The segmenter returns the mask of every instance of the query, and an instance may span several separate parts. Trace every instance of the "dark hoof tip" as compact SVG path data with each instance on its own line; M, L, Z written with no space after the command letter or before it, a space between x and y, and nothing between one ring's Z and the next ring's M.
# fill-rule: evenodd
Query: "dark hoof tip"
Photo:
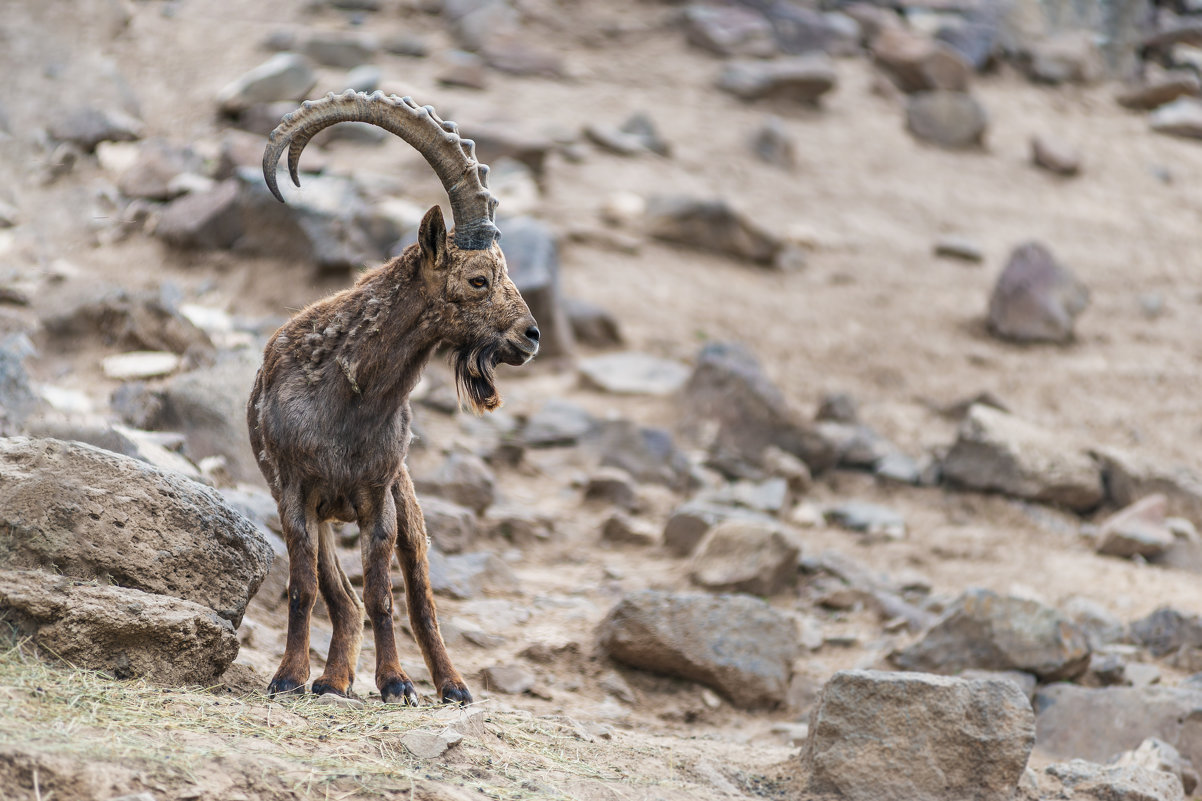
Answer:
M352 699L357 697L348 685L347 689L341 690L332 684L319 680L314 682L311 688L311 694L318 695L330 694Z
M381 690L381 696L384 703L418 706L418 698L412 681L396 679L387 683Z
M285 695L301 695L304 691L304 684L290 679L276 678L269 685L267 692L269 696L274 697Z
M444 704L456 704L461 706L465 706L472 703L473 699L470 693L464 685L444 687L441 693L441 699Z

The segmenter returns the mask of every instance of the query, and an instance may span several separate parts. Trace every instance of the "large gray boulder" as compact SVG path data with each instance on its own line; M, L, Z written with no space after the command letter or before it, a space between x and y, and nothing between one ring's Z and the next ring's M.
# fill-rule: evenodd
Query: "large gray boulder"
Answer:
M7 567L46 570L81 579L94 579L205 605L237 627L248 602L265 577L273 559L270 546L251 522L231 507L215 491L175 473L168 473L133 459L79 443L17 437L0 440L0 563Z
M1045 680L1071 679L1086 671L1091 653L1084 631L1055 609L1028 599L1000 596L988 590L973 589L961 596L918 642L891 655L891 662L904 669L953 675L967 669L1014 670L1029 672Z
M941 676L854 670L839 672L825 685L811 717L809 733L800 759L809 772L807 791L821 796L831 795L851 801L964 801L1009 801L1022 777L1035 739L1034 717L1025 694L1012 682L996 679L971 681Z
M961 425L956 440L942 464L944 478L952 484L971 489L997 492L1019 498L1061 506L1080 512L1091 510L1105 499L1101 468L1091 456L1062 435L1039 427L997 409L981 404L973 404Z
M610 611L600 628L600 646L616 661L640 669L696 681L718 691L743 708L775 707L785 699L793 661L801 652L794 622L758 599L741 595L677 594L648 590L628 594Z
M12 629L17 636L30 638L35 647L81 668L103 670L119 678L139 677L166 684L206 684L223 674L238 654L238 641L232 623L205 606L185 600L109 585L98 585L40 571L0 570L0 621Z

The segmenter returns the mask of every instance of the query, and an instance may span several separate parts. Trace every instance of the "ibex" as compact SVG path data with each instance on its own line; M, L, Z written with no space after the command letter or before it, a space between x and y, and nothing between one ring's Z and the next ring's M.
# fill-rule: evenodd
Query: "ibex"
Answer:
M457 135L457 126L407 98L349 92L303 103L272 131L263 159L265 181L277 199L276 167L285 148L292 181L299 186L298 161L305 146L318 131L345 120L372 123L401 137L428 160L448 193L456 227L449 235L437 204L423 216L416 243L388 263L364 273L352 287L304 308L270 338L247 408L251 444L276 501L290 560L287 642L284 657L267 690L271 694L302 692L309 675L309 624L318 589L327 606L334 631L324 673L311 685L313 694L351 695L366 610L375 638L375 682L385 703L417 703L417 693L399 661L392 620L390 560L395 547L403 571L409 621L442 702L470 703L471 693L449 659L439 628L429 580L425 524L405 462L410 436L410 396L428 359L440 344L450 348L460 396L476 413L496 409L501 403L494 381L497 364L523 365L537 354L540 329L508 274L495 223L496 200L487 189L487 167L476 161L474 143ZM362 604L336 557L331 521L358 522L364 571Z

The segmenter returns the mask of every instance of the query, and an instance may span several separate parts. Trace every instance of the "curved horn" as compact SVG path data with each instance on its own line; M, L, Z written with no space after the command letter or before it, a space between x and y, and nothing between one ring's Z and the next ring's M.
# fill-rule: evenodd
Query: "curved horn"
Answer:
M299 187L298 161L302 150L318 131L340 122L355 121L376 125L398 136L421 153L434 170L448 194L455 225L454 241L459 248L469 250L488 249L499 234L495 221L496 198L487 190L488 167L476 161L474 141L460 138L455 122L441 120L430 106L419 106L409 97L386 96L378 91L369 96L363 93L348 90L340 95L331 93L321 100L304 102L299 109L286 115L270 135L263 159L264 178L273 195L283 203L276 179L276 166L287 148L289 172L293 183Z

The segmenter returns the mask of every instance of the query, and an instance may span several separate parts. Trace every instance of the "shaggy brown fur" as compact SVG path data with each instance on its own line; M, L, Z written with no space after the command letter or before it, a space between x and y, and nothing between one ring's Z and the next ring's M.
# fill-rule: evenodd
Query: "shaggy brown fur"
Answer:
M497 363L522 365L537 353L539 332L528 308L507 274L504 257L495 242L486 250L460 250L447 235L441 210L434 206L422 221L418 243L390 262L363 275L353 287L305 308L275 333L268 345L248 405L249 438L277 503L290 558L289 615L285 655L268 691L273 694L302 690L309 675L309 622L318 588L328 608L334 631L324 674L313 682L312 692L350 695L361 641L364 610L374 630L376 656L376 684L386 702L417 702L413 685L400 666L393 630L390 561L394 547L402 565L411 627L443 702L467 703L472 696L451 663L439 631L429 579L424 521L405 462L410 433L409 395L436 346L449 345L462 397L478 413L501 405L493 380ZM360 602L334 554L332 520L359 522L364 570L364 604Z

